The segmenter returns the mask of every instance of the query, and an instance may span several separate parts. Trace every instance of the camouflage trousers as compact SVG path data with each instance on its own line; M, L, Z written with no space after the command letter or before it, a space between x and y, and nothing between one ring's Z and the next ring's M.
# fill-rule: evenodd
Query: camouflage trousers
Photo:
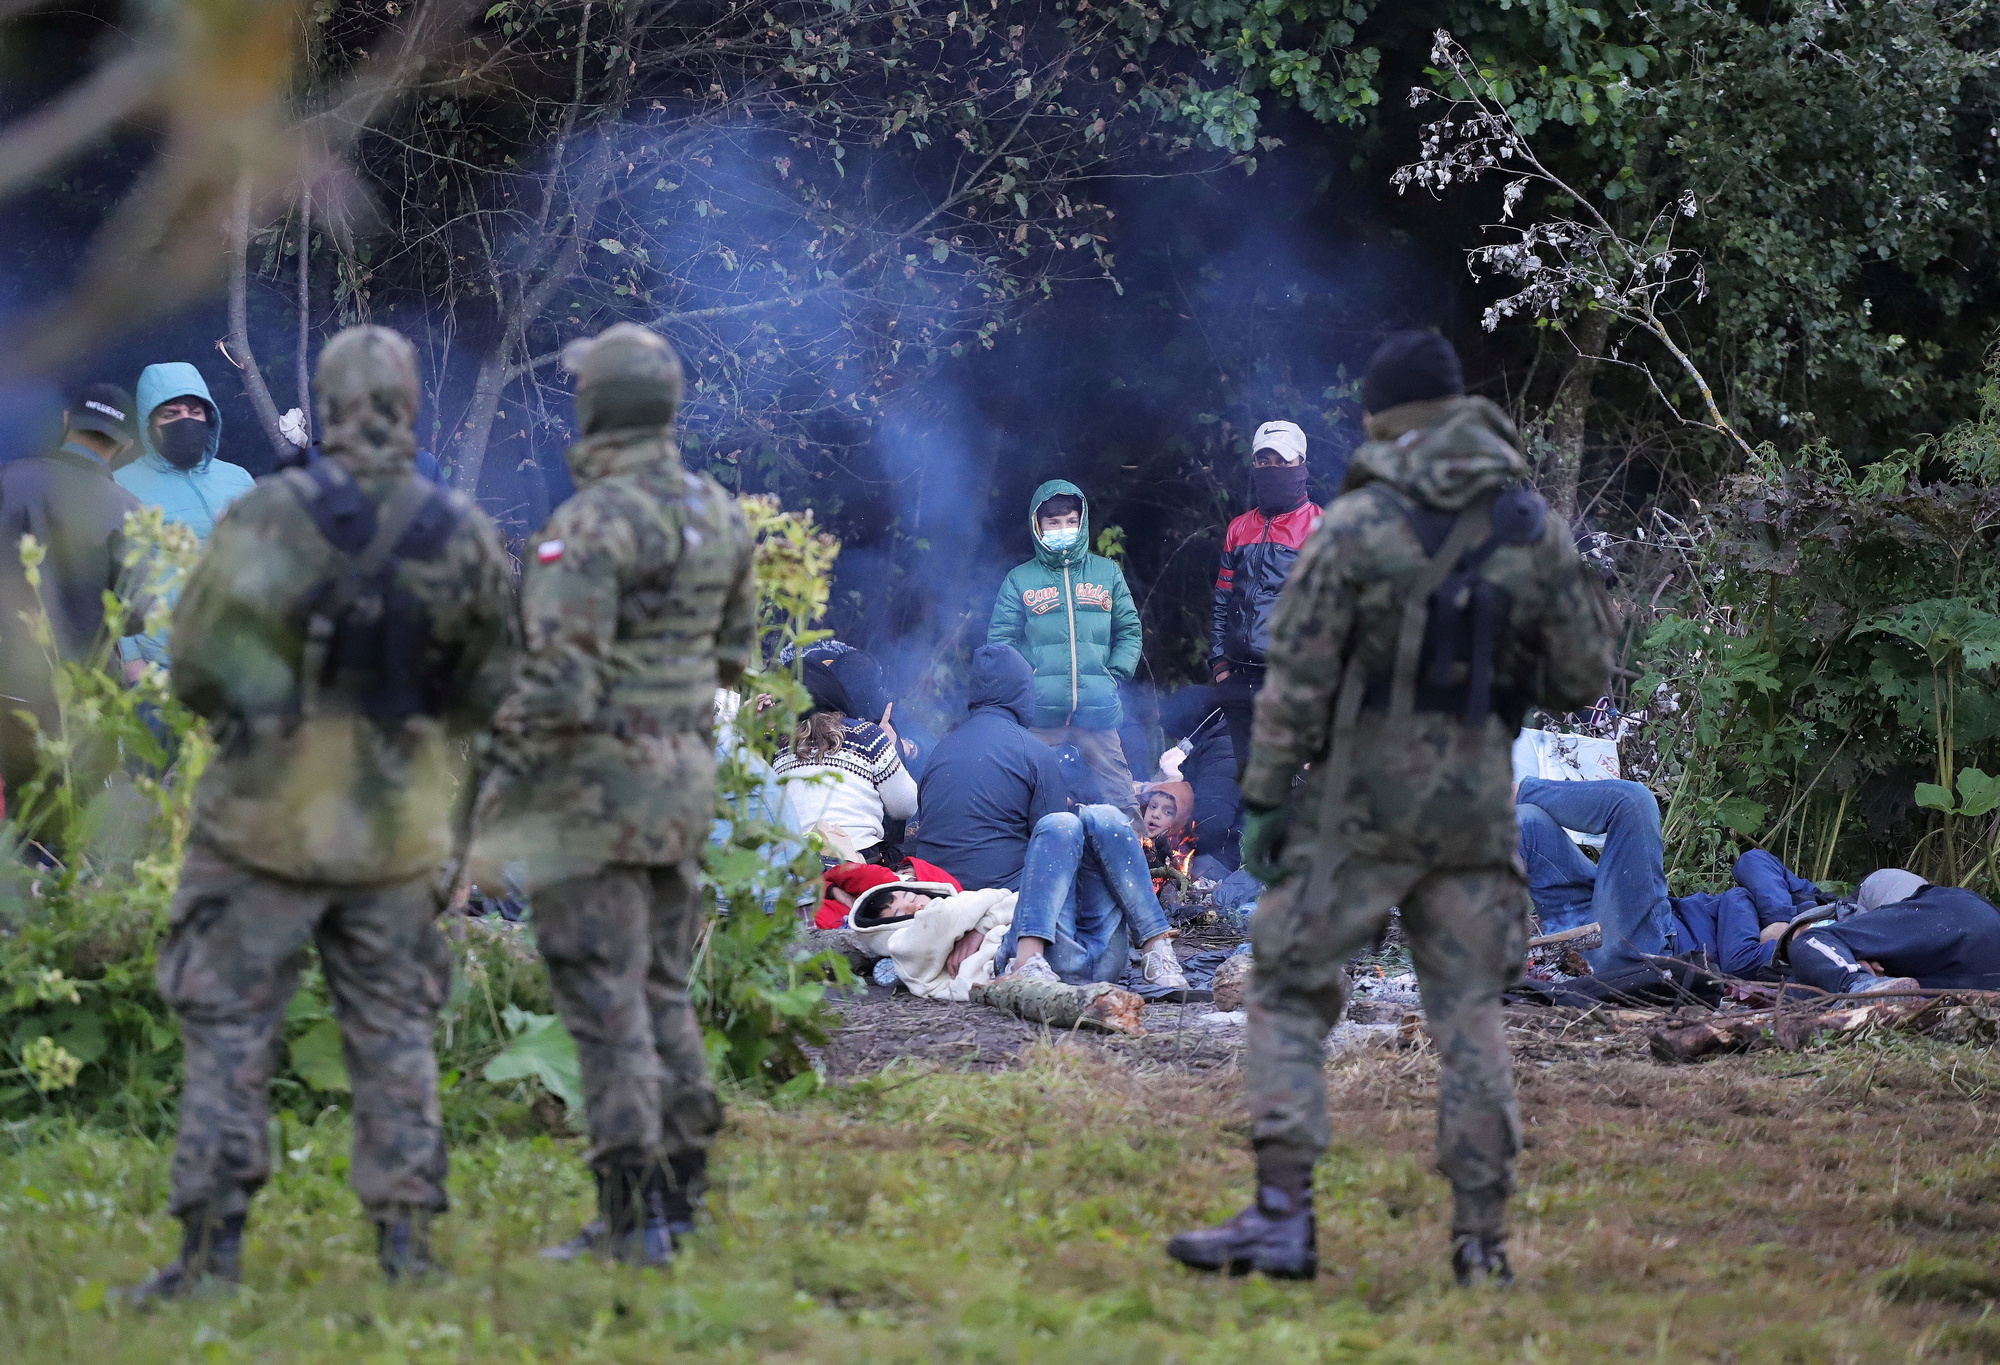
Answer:
M721 1124L721 1106L708 1077L701 1030L691 1007L688 986L691 955L703 917L698 892L699 865L691 860L673 866L616 865L595 874L555 883L534 894L534 923L538 947L547 966L558 1009L579 1050L590 1140L588 1162L600 1172L707 1149Z
M377 888L289 882L233 864L197 839L188 850L156 976L162 996L180 1017L185 1057L185 1077L174 1161L172 1211L180 1217L202 1207L217 1215L239 1214L269 1177L268 1090L282 1053L285 1017L310 945L316 946L341 1034L352 1092L353 1144L350 1179L370 1214L402 1205L442 1212L447 1164L437 1087L433 1031L450 983L451 954L435 924L437 905L429 876Z
M1358 858L1313 841L1287 852L1288 876L1265 894L1252 921L1253 969L1248 999L1248 1074L1257 1149L1310 1162L1324 1150L1330 1138L1324 1044L1343 1013L1350 993L1344 964L1376 937L1392 907L1399 907L1418 976L1423 1006L1441 1066L1437 1122L1437 1165L1454 1188L1456 1233L1501 1232L1520 1128L1501 1014L1501 993L1517 980L1524 960L1528 903L1524 878L1515 867L1433 868Z

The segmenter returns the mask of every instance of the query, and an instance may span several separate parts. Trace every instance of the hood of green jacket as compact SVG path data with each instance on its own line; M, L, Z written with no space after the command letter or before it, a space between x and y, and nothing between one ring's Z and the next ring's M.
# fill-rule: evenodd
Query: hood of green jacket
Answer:
M1526 478L1529 472L1516 431L1504 413L1487 398L1476 396L1456 396L1400 405L1369 417L1366 430L1370 438L1352 456L1342 492L1350 491L1375 481L1386 483L1426 506L1456 512L1482 495L1505 484Z
M669 428L635 428L616 430L584 438L572 444L566 451L566 458L578 490L606 479L655 469L670 470L680 469L680 458Z
M1081 566L1090 555L1091 535L1088 499L1079 487L1066 480L1054 479L1042 483L1034 492L1029 506L1030 528L1036 561L1051 569ZM1081 502L1080 534L1076 543L1063 551L1053 550L1043 544L1035 517L1036 510L1049 498L1064 494L1075 496Z
M201 373L193 364L185 362L167 362L148 365L143 369L136 384L135 403L138 422L137 459L148 459L162 470L178 470L158 450L154 442L151 421L154 411L163 404L178 398L193 397L202 400L209 408L209 439L200 461L188 473L198 474L206 470L218 453L222 425L219 410Z

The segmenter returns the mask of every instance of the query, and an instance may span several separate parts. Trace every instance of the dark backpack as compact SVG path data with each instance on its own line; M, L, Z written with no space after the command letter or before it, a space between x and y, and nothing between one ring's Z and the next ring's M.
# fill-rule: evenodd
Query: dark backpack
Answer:
M434 560L442 554L461 519L461 512L445 492L411 472L379 507L335 460L324 459L282 474L320 535L349 561L342 572L313 586L301 603L306 639L300 674L299 713L307 717L330 709L357 712L381 723L442 713L454 661L434 638L425 604L396 585L401 562Z
M1461 551L1429 594L1417 669L1414 710L1461 713L1468 722L1476 724L1497 707L1509 709L1517 721L1526 703L1514 707L1512 698L1495 698L1493 691L1495 645L1509 618L1512 602L1506 589L1481 577L1482 567L1502 545L1531 545L1541 538L1547 509L1545 500L1524 483L1509 483L1496 492L1486 506L1489 531L1484 540ZM1456 513L1423 507L1399 497L1404 516L1428 556L1435 560L1461 519L1472 514L1477 506ZM1390 704L1390 682L1371 683L1365 705L1381 708ZM1465 665L1465 681L1458 682L1458 665Z

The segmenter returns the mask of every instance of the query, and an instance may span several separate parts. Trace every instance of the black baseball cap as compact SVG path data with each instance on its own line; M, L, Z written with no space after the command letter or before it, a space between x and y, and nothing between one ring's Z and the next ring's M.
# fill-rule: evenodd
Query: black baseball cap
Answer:
M83 389L67 410L67 418L70 429L97 432L122 443L136 439L136 424L133 418L135 402L127 391L114 384L93 384Z

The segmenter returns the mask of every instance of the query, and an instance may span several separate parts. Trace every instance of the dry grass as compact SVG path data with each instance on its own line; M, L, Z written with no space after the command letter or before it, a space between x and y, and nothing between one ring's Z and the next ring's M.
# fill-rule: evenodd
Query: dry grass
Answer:
M538 1265L529 1253L580 1215L583 1183L567 1143L491 1141L458 1155L447 1251L458 1277L439 1287L391 1292L377 1287L339 1175L340 1124L285 1134L294 1157L260 1208L249 1291L234 1302L177 1307L141 1322L102 1304L100 1289L166 1253L172 1230L160 1210L165 1154L142 1142L76 1134L0 1156L0 1313L23 1360L288 1360L1274 1361L1875 1362L1984 1360L2000 1355L2000 1321L1986 1323L2000 1206L1993 1123L2000 1067L1983 1049L1900 1041L1669 1069L1630 1055L1628 1043L1575 1037L1523 1040L1522 1094L1528 1134L1515 1245L1522 1283L1509 1295L1451 1291L1443 1266L1448 1194L1430 1168L1432 1060L1424 1054L1369 1050L1335 1062L1337 1145L1320 1171L1324 1275L1310 1287L1199 1278L1166 1264L1159 1247L1170 1232L1234 1211L1248 1191L1235 1070L1168 1065L1145 1047L1034 1046L1018 1069L974 1075L898 1065L796 1107L736 1104L714 1227L670 1277Z

